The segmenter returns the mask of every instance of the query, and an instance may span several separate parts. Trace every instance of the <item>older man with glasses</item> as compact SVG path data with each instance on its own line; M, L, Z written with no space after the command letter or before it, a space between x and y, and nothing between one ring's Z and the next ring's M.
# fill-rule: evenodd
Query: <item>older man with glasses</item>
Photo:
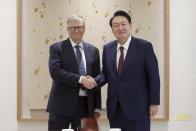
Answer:
M72 129L77 130L80 124L80 119L84 117L94 117L98 118L100 116L101 104L101 94L100 90L95 91L89 90L84 86L95 86L96 82L91 79L90 83L87 76L91 76L93 77L97 76L100 72L100 63L99 52L97 48L90 44L82 41L83 35L85 31L85 23L83 17L76 15L68 17L67 24L67 30L70 37L66 40L55 43L50 47L49 66L50 75L53 80L52 86L48 103L47 110L48 113L49 111L48 131L55 131L69 128L70 123Z

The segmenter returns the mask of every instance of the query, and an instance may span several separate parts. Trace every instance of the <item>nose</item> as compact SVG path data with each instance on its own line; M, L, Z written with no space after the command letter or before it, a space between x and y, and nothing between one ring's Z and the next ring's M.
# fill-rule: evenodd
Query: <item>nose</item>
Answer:
M121 30L123 29L123 26L121 25L120 24L118 29Z
M78 32L80 30L77 28L76 27L75 32Z

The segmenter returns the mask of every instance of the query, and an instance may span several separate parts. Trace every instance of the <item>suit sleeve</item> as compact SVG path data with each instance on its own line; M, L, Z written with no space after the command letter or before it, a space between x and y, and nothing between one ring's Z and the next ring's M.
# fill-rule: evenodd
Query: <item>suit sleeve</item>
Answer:
M160 103L160 81L159 74L158 63L157 59L153 50L152 44L150 43L148 44L147 45L145 51L145 61L147 74L149 91L149 104L154 105L159 105Z
M102 62L102 71L99 75L95 77L95 81L97 82L97 86L96 89L98 89L105 85L107 82L107 78L105 66L106 61L104 60L106 59L105 56L105 47L103 51Z
M95 102L95 107L93 108L97 109L101 109L101 102L102 104L101 97L101 89L97 89L99 90L95 90L94 94L95 92L95 100L94 98ZM95 76L97 76L100 72L100 58L99 51L98 49L97 49L96 53L97 51L96 56L96 64L94 65L95 69Z
M62 62L59 48L56 47L58 46L52 45L50 48L49 64L49 68L50 74L53 80L54 80L61 83L71 86L75 87L80 83L78 83L80 76L79 74L71 73L72 72L67 72L66 70L62 68Z

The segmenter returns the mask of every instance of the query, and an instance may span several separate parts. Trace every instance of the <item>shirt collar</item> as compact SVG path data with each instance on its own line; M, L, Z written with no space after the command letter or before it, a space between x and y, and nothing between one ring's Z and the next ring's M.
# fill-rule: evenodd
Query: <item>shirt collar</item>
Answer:
M120 45L118 42L117 49L117 51L120 47L120 46L124 47L124 49L128 50L128 48L130 44L132 38L131 34L128 39L125 43L124 45Z
M79 45L77 44L70 38L69 39L73 48L75 48L76 45ZM79 44L80 48L83 48L83 45L82 40Z

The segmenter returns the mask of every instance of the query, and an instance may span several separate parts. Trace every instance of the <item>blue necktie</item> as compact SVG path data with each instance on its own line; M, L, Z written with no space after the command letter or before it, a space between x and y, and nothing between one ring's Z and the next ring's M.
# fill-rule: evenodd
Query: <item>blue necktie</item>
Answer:
M81 75L86 75L86 74L83 58L82 60L82 55L79 48L81 47L78 45L75 46L76 50L76 54L78 66L80 76Z
M76 55L78 66L79 74L83 76L86 76L86 74L83 58L82 60L82 55L79 48L81 47L78 45L75 46L76 50ZM83 90L87 89L86 88L82 86L81 89Z

